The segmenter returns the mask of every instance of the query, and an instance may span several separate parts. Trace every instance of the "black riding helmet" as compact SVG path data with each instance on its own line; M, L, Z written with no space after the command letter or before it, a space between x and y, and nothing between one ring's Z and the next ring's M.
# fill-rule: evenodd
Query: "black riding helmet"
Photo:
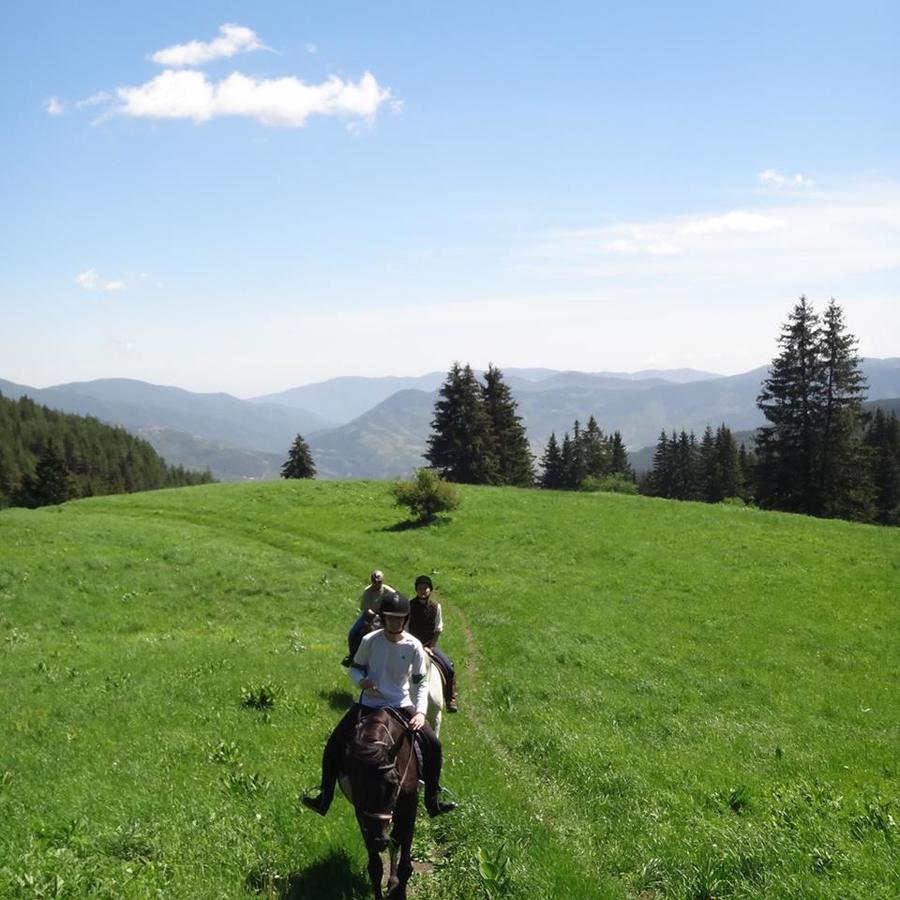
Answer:
M398 592L394 592L386 595L381 599L380 611L382 616L389 615L394 615L408 617L410 614L410 603L408 598Z
M429 590L433 590L433 584L431 578L427 575L420 575L415 579L414 585L417 589L420 584L423 584L427 586Z

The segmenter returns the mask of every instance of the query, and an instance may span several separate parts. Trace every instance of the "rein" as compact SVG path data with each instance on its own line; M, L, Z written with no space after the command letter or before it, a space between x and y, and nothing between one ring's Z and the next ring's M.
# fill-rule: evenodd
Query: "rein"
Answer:
M413 735L406 728L406 723L398 713L388 707L386 708L395 719L402 724L405 730L397 743L402 743L408 735L411 743L410 751L403 771L398 781L389 805L390 812L373 812L358 808L359 814L372 819L389 822L393 819L395 806L415 754L415 750L412 745ZM370 741L369 743L380 746L393 747L394 741ZM377 726L391 739L391 732L385 724L379 722ZM389 766L381 766L380 769L385 770L396 767L396 761Z

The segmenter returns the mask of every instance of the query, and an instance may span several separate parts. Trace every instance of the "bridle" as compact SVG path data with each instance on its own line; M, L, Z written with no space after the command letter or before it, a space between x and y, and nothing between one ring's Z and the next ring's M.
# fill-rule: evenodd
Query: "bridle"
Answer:
M378 821L390 823L393 819L397 800L415 754L415 749L411 745L404 769L398 780L392 796L388 805L389 812L374 812L357 807L358 813L362 816ZM395 742L389 728L382 721L376 724L384 733L389 740L373 740L366 743L392 748L398 743L402 743L408 735L412 741L412 734L406 728L406 724L395 711L385 708L404 726L404 731L399 740ZM386 771L396 768L396 757L393 763L377 767L380 771Z

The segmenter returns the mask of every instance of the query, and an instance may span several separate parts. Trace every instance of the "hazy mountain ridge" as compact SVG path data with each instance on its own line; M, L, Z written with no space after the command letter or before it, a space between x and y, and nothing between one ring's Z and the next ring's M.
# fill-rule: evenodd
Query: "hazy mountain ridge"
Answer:
M97 381L72 383L39 389L0 380L0 392L13 399L26 395L42 404L68 412L93 416L103 421L120 425L136 433L142 430L166 428L189 434L229 447L266 453L286 453L296 433L310 433L333 424L317 414L304 410L268 404L253 404L224 393L193 393L177 387L160 386L129 379L102 379Z
M446 372L433 371L420 376L367 378L362 376L342 376L311 384L299 386L280 392L250 398L253 403L273 403L314 412L326 419L334 426L347 424L399 391L412 390L431 392L438 389L446 377ZM563 371L540 368L511 368L503 370L505 379L513 391L544 390L569 386L600 386L630 388L637 382L646 387L667 383L685 383L721 377L715 374L691 369L649 370L633 373ZM480 377L483 372L475 370Z
M208 468L221 480L275 477L296 433L304 434L313 452L320 478L386 478L407 473L423 463L437 389L446 375L435 372L414 378L369 379L353 376L267 396L328 398L348 391L347 403L336 406L331 416L289 405L239 399L228 394L202 394L125 379L107 379L36 389L0 379L0 392L13 399L26 393L38 402L68 412L91 415L144 436L169 462L200 470ZM584 424L592 414L605 432L620 431L628 448L653 447L661 430L684 429L701 434L706 425L725 424L734 431L751 431L764 422L755 402L767 367L737 375L705 377L710 373L679 370L681 382L669 381L650 371L645 378L607 373L562 372L543 369L503 369L517 402L535 455L539 457L552 430L561 438L576 418ZM864 359L862 367L869 384L868 396L874 400L900 396L900 358ZM359 402L367 390L373 396L401 383L431 386L396 390L342 426L326 427Z

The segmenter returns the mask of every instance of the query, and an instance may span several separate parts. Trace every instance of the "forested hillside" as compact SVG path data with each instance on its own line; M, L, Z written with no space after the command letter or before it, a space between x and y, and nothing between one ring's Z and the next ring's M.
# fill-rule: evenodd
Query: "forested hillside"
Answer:
M93 418L57 412L24 397L14 401L0 395L0 506L18 506L35 507L79 497L130 492L211 482L213 478L209 472L197 473L178 466L169 466L146 441L135 437L121 428L106 425Z

